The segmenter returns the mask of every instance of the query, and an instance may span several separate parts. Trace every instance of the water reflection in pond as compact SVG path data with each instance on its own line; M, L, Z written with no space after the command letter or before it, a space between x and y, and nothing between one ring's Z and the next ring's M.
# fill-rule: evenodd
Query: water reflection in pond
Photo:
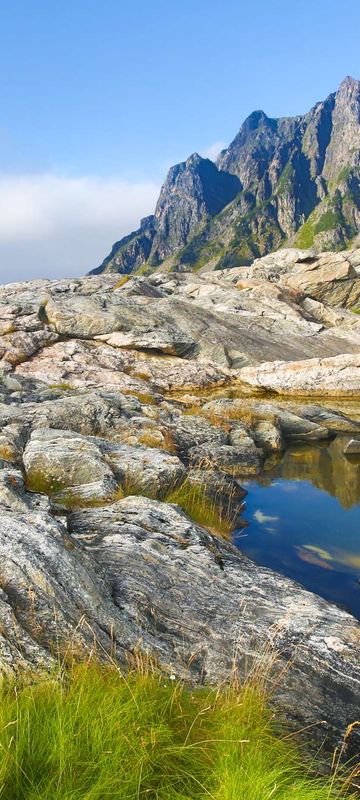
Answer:
M235 532L234 541L241 550L257 562L298 580L303 586L344 607L360 619L360 462L359 458L343 456L343 450L346 439L338 437L327 446L295 447L288 450L279 463L268 463L266 471L258 479L245 484L248 491L244 516L249 527Z

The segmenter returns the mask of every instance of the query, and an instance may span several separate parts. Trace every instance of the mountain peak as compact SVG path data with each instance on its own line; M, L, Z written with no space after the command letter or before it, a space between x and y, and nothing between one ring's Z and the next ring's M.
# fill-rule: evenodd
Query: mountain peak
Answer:
M247 117L241 127L242 129L246 128L250 130L253 130L257 128L262 124L266 124L269 120L269 118L263 110L255 110Z
M204 159L196 152L194 152L187 158L185 163L186 167L196 166L201 163Z
M348 75L341 83L335 95L336 101L336 105L345 107L348 106L354 110L354 105L358 106L360 102L360 80L355 79Z
M360 86L360 80L356 79L351 76L346 76L340 84L339 88L337 93L338 93L344 90L346 91L351 90L359 90Z
M146 263L146 269L154 269L165 260L167 268L178 269L218 268L243 265L287 243L306 248L341 249L352 245L360 234L360 81L347 75L336 92L305 114L294 117L271 118L261 109L255 110L247 117L230 145L220 153L215 163L194 152L185 161L172 167L162 188L154 215L140 229L116 244L115 249L100 268L109 271L129 272Z

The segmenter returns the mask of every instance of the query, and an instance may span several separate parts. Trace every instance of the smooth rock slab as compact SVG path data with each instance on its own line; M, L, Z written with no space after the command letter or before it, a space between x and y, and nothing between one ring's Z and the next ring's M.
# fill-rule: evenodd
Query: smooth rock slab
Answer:
M150 351L183 357L190 355L195 348L196 344L194 340L184 332L180 332L175 326L163 325L159 328L135 329L129 332L115 332L99 336L96 338L114 347Z
M327 737L327 746L332 747L350 722L360 717L360 626L350 615L302 588L296 583L250 561L232 546L216 539L194 524L176 507L138 497L130 497L105 508L74 513L69 518L69 528L78 541L82 541L96 563L102 566L111 589L114 604L120 612L126 630L130 629L143 648L176 673L203 682L218 683L228 676L235 662L243 673L254 664L269 667L276 655L277 665L274 671L282 676L274 685L275 698L297 729L311 724L311 735L319 744Z
M69 341L59 342L45 349L31 360L16 367L15 374L43 382L51 386L57 385L75 389L98 388L112 390L146 392L154 388L166 391L179 388L205 388L210 385L227 383L236 376L233 372L208 360L196 361L188 360L173 356L146 355L137 351L112 347L100 341L83 341L75 339Z
M286 362L277 361L265 363L255 368L246 367L239 371L239 378L247 385L283 395L330 397L358 397L360 392L360 355L348 355L344 355L321 359L315 358L302 361Z
M121 623L120 616L110 596L111 585L105 581L101 571L91 557L69 537L63 524L43 512L27 511L26 515L14 513L1 509L0 528L0 671L17 671L22 668L48 668L55 665L70 651L81 657L91 653L95 638L101 647L109 649L114 623L120 631ZM125 660L119 640L117 644L119 659ZM125 627L122 640L126 639Z

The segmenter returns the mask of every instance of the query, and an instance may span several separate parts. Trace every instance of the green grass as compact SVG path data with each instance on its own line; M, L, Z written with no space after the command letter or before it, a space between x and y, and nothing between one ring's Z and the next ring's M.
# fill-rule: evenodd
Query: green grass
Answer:
M50 472L46 473L41 469L32 469L27 473L26 480L26 486L27 490L32 492L50 495L68 489L66 481L54 476Z
M164 498L165 502L179 505L187 515L191 519L199 525L206 528L212 533L226 537L230 536L235 524L235 513L231 510L233 498L226 498L226 507L224 508L221 497L211 496L205 484L194 484L186 479L181 485L168 493Z
M295 169L291 161L288 161L283 170L278 182L276 190L277 195L284 193L292 189L294 185L294 181L296 177Z
M314 231L315 235L322 232L326 232L330 230L333 230L340 221L339 215L334 209L330 208L323 213L314 227Z
M116 502L124 497L124 492L121 486L118 486L111 496L97 497L82 497L79 488L81 491L81 485L68 486L66 482L40 469L29 471L26 477L26 486L27 490L34 493L45 494L60 505L68 509L75 509L99 507L112 502Z
M141 404L150 405L154 404L155 400L154 396L150 393L143 392L135 390L126 389L123 393L127 396L133 396L138 399Z
M309 249L313 246L315 233L314 230L314 222L310 219L306 220L300 229L296 237L295 246L304 249Z
M55 389L57 389L65 391L73 390L74 388L71 384L64 382L60 382L62 383L57 383L49 384L48 388Z
M124 676L114 667L104 667L91 663L71 667L68 671L38 678L32 682L4 682L1 687L0 718L0 799L5 800L327 800L343 797L341 789L334 781L314 778L300 755L276 727L262 692L249 685L218 690L192 689L184 687L174 680L144 671L133 671Z
M120 277L116 283L113 288L113 292L114 291L117 289L121 288L131 279L132 275L130 274L125 274Z

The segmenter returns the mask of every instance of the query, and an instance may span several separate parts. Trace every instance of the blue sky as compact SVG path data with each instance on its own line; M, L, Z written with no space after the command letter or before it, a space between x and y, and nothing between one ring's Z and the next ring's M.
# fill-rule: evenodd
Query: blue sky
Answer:
M360 78L358 35L360 20L360 0L319 0L296 2L254 0L245 3L240 0L163 2L99 0L3 0L1 5L0 92L0 280L37 276L78 274L100 262L114 240L136 225L139 216L150 212L168 166L195 151L213 154L233 137L246 115L258 107L275 116L302 113L334 90L347 73Z

